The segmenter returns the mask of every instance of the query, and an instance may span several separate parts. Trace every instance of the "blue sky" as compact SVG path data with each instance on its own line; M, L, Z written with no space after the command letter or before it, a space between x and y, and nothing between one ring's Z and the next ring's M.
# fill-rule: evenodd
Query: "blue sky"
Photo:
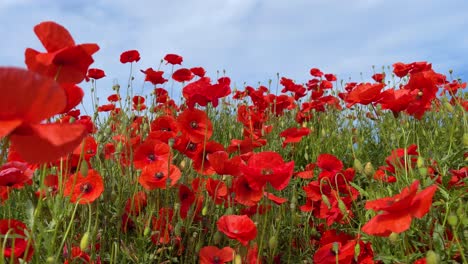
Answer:
M97 83L107 96L114 81L118 81L123 87L127 82L130 65L118 62L121 52L131 49L138 49L142 58L135 69L157 68L162 57L168 53L175 53L184 57L183 67L204 66L209 76L215 78L217 70L224 71L241 89L244 82L255 87L259 81L266 85L269 79L276 80L276 73L305 83L310 77L309 69L316 66L326 73L336 73L339 79L361 81L360 71L367 80L372 74L372 64L379 68L397 62L430 61L436 71L447 74L449 69L453 69L455 77L468 78L468 0L433 1L429 0L290 0L204 0L166 1L82 0L0 0L0 33L2 37L0 57L1 65L18 66L24 67L24 50L28 47L44 50L34 34L33 27L41 21L52 20L64 25L71 33L77 43L98 43L102 49L94 56L95 62L92 66L106 70L107 77ZM135 72L137 88L143 83L143 74ZM85 92L90 83L82 83ZM167 65L164 70L171 71Z

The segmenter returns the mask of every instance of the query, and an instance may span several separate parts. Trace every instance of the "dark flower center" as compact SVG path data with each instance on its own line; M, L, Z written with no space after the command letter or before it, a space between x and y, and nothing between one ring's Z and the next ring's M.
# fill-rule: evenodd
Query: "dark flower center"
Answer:
M161 180L164 176L164 173L163 172L159 172L154 175L154 176L157 180Z
M217 264L221 263L221 261L219 257L220 256L214 256L213 259L213 264Z
M195 129L199 127L198 123L195 121L191 121L190 123L190 127L193 129Z
M152 161L155 161L155 155L152 153L148 155L147 158Z
M271 175L273 174L273 170L270 168L263 168L261 172L261 174L267 176L267 175Z
M189 143L187 147L187 150L192 151L194 151L196 148L196 144L193 143Z
M81 193L87 194L87 193L91 192L92 188L92 185L89 183L84 183L84 184L80 186L80 189Z

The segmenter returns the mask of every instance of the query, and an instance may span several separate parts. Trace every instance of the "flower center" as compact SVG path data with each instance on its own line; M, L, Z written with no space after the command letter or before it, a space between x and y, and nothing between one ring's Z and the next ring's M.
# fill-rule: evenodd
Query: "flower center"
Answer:
M219 257L220 256L214 256L213 258L213 262L214 264L218 264L222 262L221 261Z
M92 188L92 185L89 183L84 183L84 184L80 186L80 189L81 193L87 194L87 193L91 192Z
M147 158L152 161L155 161L155 155L152 153L148 155Z
M157 172L154 176L157 180L161 180L164 176L164 173L162 172Z
M199 127L198 123L195 121L191 121L190 123L190 127L193 129L195 129Z
M270 168L263 168L261 172L262 175L266 176L271 175L273 174L273 170Z

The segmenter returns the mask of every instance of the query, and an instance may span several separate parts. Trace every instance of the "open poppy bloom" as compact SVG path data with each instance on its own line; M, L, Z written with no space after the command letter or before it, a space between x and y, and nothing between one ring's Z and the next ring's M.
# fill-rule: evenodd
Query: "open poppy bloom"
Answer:
M182 63L183 59L184 58L179 55L175 54L167 54L164 58L164 60L168 63L173 65L178 64L180 65Z
M293 127L280 132L280 136L285 138L285 139L282 144L283 149L287 144L292 143L297 143L301 141L302 137L309 135L310 131L310 129L306 127L304 128L297 128Z
M86 134L86 128L80 124L58 123L51 123L43 124L41 121L63 111L67 103L67 98L65 92L57 83L50 79L38 75L29 71L17 68L6 68L0 67L0 92L2 95L0 98L0 138L8 136L14 148L22 159L30 163L52 162L72 151L79 145Z
M25 54L25 61L28 69L43 75L53 78L60 83L70 83L77 84L84 80L87 74L88 67L94 62L92 55L99 50L98 44L82 44L76 45L68 30L56 23L51 21L47 21L39 24L34 27L34 31L37 36L45 48L47 52L42 53L30 48L26 49Z
M77 202L80 204L84 204L91 203L99 197L102 193L104 189L104 184L102 178L97 171L90 169L86 177L79 172L70 176L65 184L64 192L64 196L70 196L70 201L73 203Z
M399 233L406 231L410 227L413 217L421 218L428 213L432 203L432 198L437 189L437 185L432 185L421 191L417 192L419 184L419 180L415 180L411 186L403 189L401 193L392 197L388 197L366 202L365 208L376 211L383 211L383 213L377 215L362 227L362 231L371 235L388 237L392 232Z
M248 242L254 239L257 235L257 228L253 221L246 215L225 215L220 217L217 223L218 230L223 233L230 238L238 240L242 245L247 246Z
M123 63L134 62L138 62L140 59L140 55L138 51L136 50L129 50L124 52L123 52L120 57L120 62Z
M215 246L206 246L202 248L201 249L199 253L200 260L199 264L211 264L216 263L220 264L232 261L233 260L235 251L230 247L225 247L221 249Z
M25 261L31 261L34 252L33 241L25 235L31 231L28 231L26 225L22 222L17 220L11 219L2 219L0 222L0 233L2 244L7 246L4 247L2 256L9 260L11 256L15 261L14 263L20 263L17 259L22 259ZM3 240L6 235L7 241Z
M169 186L174 186L181 177L181 173L177 166L173 165L172 164L168 165L168 161L162 160L157 160L149 164L144 167L141 174L139 178L139 183L147 190L153 190L158 188L162 189L166 189L166 185Z
M245 177L252 188L257 190L263 188L268 181L277 191L286 188L293 173L294 167L294 161L285 163L281 155L275 152L267 151L254 154L249 159L246 165L240 163L240 168Z
M213 131L212 124L208 116L204 111L197 109L187 109L178 116L177 121L178 122L180 131L187 135L190 140L195 143L199 143L207 140L211 138Z

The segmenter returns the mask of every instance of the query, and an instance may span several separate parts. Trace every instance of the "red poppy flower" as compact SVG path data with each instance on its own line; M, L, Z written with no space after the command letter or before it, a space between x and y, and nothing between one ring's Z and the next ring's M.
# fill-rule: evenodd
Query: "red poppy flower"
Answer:
M140 55L138 51L136 50L130 50L123 52L120 56L120 62L123 63L134 62L138 62L140 59Z
M77 202L80 204L84 204L91 203L97 199L102 193L104 189L104 183L102 178L97 171L90 169L87 174L87 176L82 175L81 172L79 172L70 176L69 177L65 184L64 192L64 196L70 196L70 201L73 203Z
M266 145L267 141L268 140L262 139L255 139L251 137L247 137L242 140L236 139L231 139L230 145L228 146L227 150L229 153L233 153L237 151L239 151L241 155L249 152L251 152L256 148L258 148Z
M383 109L387 109L392 111L394 115L396 115L407 108L409 104L414 98L410 90L404 89L399 89L397 90L393 89L389 89L382 92L379 97L377 103L381 105Z
M319 179L326 177L330 178L334 176L335 174L343 169L343 162L333 155L325 153L326 154L321 154L317 157L317 161L316 165L322 170L319 176Z
M96 79L94 80L100 79L106 76L104 71L100 69L94 68L90 68L89 70L88 68L88 73L87 77L89 78Z
M165 143L151 138L147 138L143 143L136 148L134 155L133 163L136 168L141 169L147 165L157 161L163 161L167 163L171 160L171 151L169 145Z
M201 78L205 76L206 72L204 68L200 67L194 67L190 69L194 75L195 75Z
M179 125L180 130L189 137L190 141L197 143L206 141L211 138L213 131L212 123L205 112L201 110L197 109L186 109L178 116L177 121Z
M321 77L323 76L323 72L319 71L321 70L317 68L314 68L310 69L310 74L315 77Z
M217 84L211 84L211 80L207 77L203 77L203 78L191 83L184 87L182 93L184 97L189 108L193 108L195 104L199 104L201 106L206 106L210 101L215 108L218 104L219 99L228 95L231 93L230 86L230 79L226 77L220 78Z
M120 100L120 96L117 94L113 94L109 96L108 96L107 100L110 102L118 102Z
M217 222L217 226L219 231L227 236L232 239L235 239L241 243L242 245L247 246L248 242L254 239L257 235L257 228L253 221L246 215L224 215L219 218Z
M211 165L208 155L219 151L224 151L224 149L223 145L217 142L213 141L210 141L206 143L204 147L199 148L198 150L191 158L193 161L193 168L198 172L201 174L206 175L213 175L215 172L214 168Z
M97 111L100 112L107 112L112 111L116 109L116 106L113 104L104 104L106 105L102 105L98 107Z
M3 250L2 258L3 256L7 259L13 258L16 263L20 263L17 259L22 259L25 261L31 261L34 251L34 243L30 237L25 234L31 234L24 223L20 221L12 219L2 219L0 222L0 234L2 237L2 244L7 246ZM3 241L5 237L7 237L7 241Z
M288 201L286 198L280 197L277 196L272 193L266 192L264 194L267 198L273 202L278 205L280 205Z
M147 190L153 190L158 188L162 189L166 189L167 186L174 186L181 177L181 173L178 167L174 165L170 164L166 161L158 160L144 167L141 174L139 178L139 183Z
M383 82L385 77L385 73L377 73L373 75L372 78L373 79L378 83L382 83Z
M355 240L350 240L344 245L340 242L335 242L327 244L321 247L315 252L314 257L314 263L319 264L324 264L347 263L352 263L353 258L354 258L356 242Z
M210 162L210 164L217 174L222 175L227 175L238 176L240 175L239 164L242 162L240 157L238 156L234 157L230 159L228 153L224 151L215 151L217 152L210 153L206 156Z
M432 198L437 189L437 185L432 185L421 191L417 192L419 184L419 180L415 180L411 186L403 189L401 193L392 197L388 197L366 202L365 208L376 211L383 211L383 213L377 215L362 227L362 231L370 235L383 236L389 236L392 232L399 233L406 231L410 227L413 217L421 218L428 213L432 204Z
M295 176L304 179L312 179L314 176L314 169L316 166L316 164L314 163L311 163L307 164L304 170L304 171L297 172L293 175Z
M244 176L239 176L234 179L232 186L232 192L235 193L235 201L243 205L248 206L253 206L257 204L262 198L264 193L263 188L258 189L258 190L251 188L247 180Z
M263 188L268 181L277 191L286 188L293 173L294 167L294 161L286 163L284 161L280 154L268 151L254 154L250 157L246 165L241 164L240 167L241 171L244 175L252 188L257 190Z
M84 96L84 93L82 89L78 86L74 84L70 83L65 83L61 84L61 86L66 93L67 103L65 109L60 113L66 113L78 105L82 100Z
M139 70L146 75L145 77L145 81L149 81L150 82L154 85L160 84L164 84L168 80L163 77L164 72L162 71L156 71L151 68L149 68L145 70Z
M179 130L177 123L173 116L167 115L164 116L160 116L150 123L151 131L149 137L162 141L167 143L170 138L175 138Z
M297 128L293 127L285 130L280 133L280 136L285 138L285 139L282 144L283 149L287 144L292 143L297 143L301 141L302 137L309 135L310 131L310 129L306 127L302 128Z
M235 251L230 247L225 247L221 249L215 246L206 246L202 248L201 249L199 253L199 263L202 264L220 264L232 261L234 257Z
M195 194L186 185L180 184L179 186L179 190L178 194L180 203L180 216L183 220L184 219L186 218L189 210L195 200Z
M4 164L0 167L0 186L10 187L17 188L22 188L26 184L32 184L33 170L29 169L26 163L15 161L11 161L13 162L8 162Z
M336 76L334 74L328 73L330 74L324 74L325 79L330 82L335 81L337 80Z
M189 69L183 68L175 71L172 76L173 79L179 82L184 82L192 80L194 76L192 72Z
M371 103L376 101L379 97L382 89L384 88L385 84L381 83L372 84L368 83L361 83L354 88L351 92L349 92L345 99L346 105L349 108L358 103L363 105L367 105Z
M177 64L181 65L181 64L183 60L184 59L180 56L176 54L167 54L164 58L167 62L168 63L173 65Z
M58 113L62 112L66 105L67 99L63 89L51 79L41 77L29 71L15 68L0 68L0 108L0 139L9 135L13 147L25 161L32 163L52 162L70 152L79 144L86 134L85 128L79 124L41 124L41 121L51 117Z
M26 49L25 54L25 61L28 69L43 75L53 78L60 83L79 83L85 79L88 68L94 61L92 55L99 50L98 44L82 44L76 45L70 33L62 26L54 22L48 21L39 24L34 27L34 31L37 36L47 51L46 53L42 53L30 48Z

